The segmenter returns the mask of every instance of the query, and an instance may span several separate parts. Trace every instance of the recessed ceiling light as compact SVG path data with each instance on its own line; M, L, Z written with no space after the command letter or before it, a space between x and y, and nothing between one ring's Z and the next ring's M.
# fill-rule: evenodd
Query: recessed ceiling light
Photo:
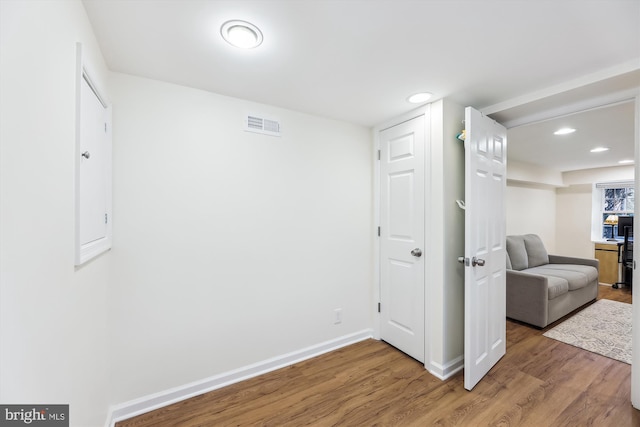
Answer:
M554 132L554 135L563 135L570 134L576 131L576 129L572 128L562 128Z
M256 26L246 21L232 20L224 23L221 28L221 35L228 43L238 48L247 49L255 48L261 44L263 40L263 34Z
M609 149L610 148L602 147L598 147L591 149L590 152L594 153L608 151Z
M427 92L423 92L421 93L417 93L409 97L407 100L411 103L417 104L425 102L431 98L432 94Z
M626 159L624 160L622 160L617 163L621 164L629 164L634 163L634 160Z

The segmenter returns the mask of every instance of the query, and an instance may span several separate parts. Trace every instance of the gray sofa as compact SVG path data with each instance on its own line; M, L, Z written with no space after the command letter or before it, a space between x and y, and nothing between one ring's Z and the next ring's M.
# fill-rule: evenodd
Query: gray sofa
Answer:
M507 263L506 278L506 317L542 328L598 297L598 276L599 260L593 259L567 257L548 254L540 237L534 234L508 236L506 240Z

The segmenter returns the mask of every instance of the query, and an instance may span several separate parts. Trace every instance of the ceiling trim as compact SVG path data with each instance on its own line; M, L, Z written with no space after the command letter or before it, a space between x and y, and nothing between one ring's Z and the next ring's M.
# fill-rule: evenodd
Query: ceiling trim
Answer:
M571 80L537 91L526 94L495 104L484 107L479 109L483 114L488 115L504 111L512 108L517 107L555 95L556 95L607 79L616 77L627 73L640 71L640 62L636 59L611 67Z
M593 110L609 107L629 102L634 102L636 98L640 93L640 86L639 88L616 92L602 96L592 98L550 109L545 110L532 114L505 121L500 123L508 129L520 126L538 123L553 119Z

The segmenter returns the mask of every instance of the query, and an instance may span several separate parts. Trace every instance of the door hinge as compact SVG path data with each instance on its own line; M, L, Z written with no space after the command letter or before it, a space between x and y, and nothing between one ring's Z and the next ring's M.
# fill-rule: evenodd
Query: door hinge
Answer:
M105 121L104 126L104 130L106 134L107 132L107 124Z
M381 228L382 227L378 226L377 233L378 236L381 236Z
M378 313L382 312L381 311L381 304L379 301L378 306Z
M377 155L377 159L380 160L381 160L381 150L378 150Z
M108 222L108 215L106 212L104 216L105 218L105 224L109 223Z

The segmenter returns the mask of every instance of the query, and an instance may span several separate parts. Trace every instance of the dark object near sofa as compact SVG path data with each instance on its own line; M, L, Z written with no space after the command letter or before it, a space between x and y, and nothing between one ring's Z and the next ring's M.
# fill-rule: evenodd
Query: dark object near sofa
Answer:
M598 276L599 260L593 259L548 255L541 238L534 234L508 236L506 240L507 263L506 278L506 317L543 328L581 306L597 298L598 290Z
M621 285L632 286L633 268L633 228L628 226L624 228L624 241L622 247L622 257L621 255L622 273L623 281L614 283L612 286L615 290Z

